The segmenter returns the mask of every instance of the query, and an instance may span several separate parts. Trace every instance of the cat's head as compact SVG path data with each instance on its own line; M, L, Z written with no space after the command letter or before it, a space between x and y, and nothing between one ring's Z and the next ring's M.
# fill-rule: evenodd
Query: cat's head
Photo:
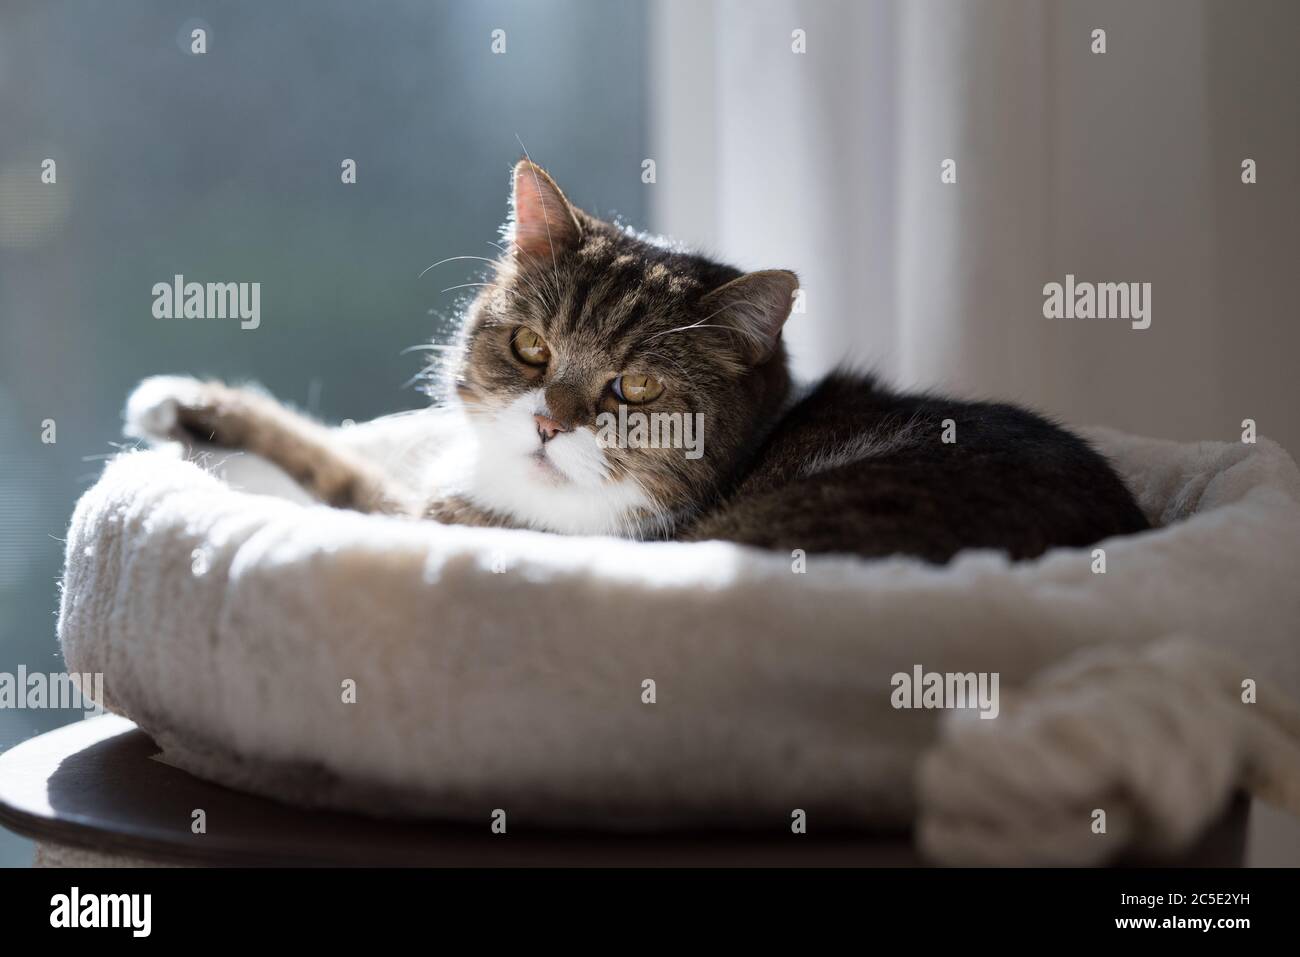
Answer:
M516 165L503 254L467 314L450 377L475 439L476 470L470 491L477 503L532 527L568 533L657 535L723 490L777 413L790 389L781 334L799 281L784 269L745 273L596 218L574 207L543 169L525 160Z

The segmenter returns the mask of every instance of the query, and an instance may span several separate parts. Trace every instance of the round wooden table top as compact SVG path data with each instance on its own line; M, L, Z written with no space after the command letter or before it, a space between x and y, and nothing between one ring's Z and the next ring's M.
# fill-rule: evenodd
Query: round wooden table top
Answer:
M908 866L923 864L907 835L876 835L854 832L795 834L746 831L668 831L645 834L525 829L494 835L486 819L481 825L430 821L389 820L292 806L206 782L163 762L154 741L126 718L108 715L81 721L31 739L0 755L0 824L39 842L115 856L168 863L225 866L489 866L580 865L613 866L716 865ZM1239 866L1243 858L1248 802L1239 800L1193 849L1176 860L1133 862L1181 866ZM191 828L195 809L204 810L207 833L195 834Z
M861 833L817 834L670 831L647 834L512 829L505 835L492 834L489 824L380 820L359 815L295 807L209 783L163 762L152 739L126 718L104 715L75 723L23 742L0 756L0 824L34 840L110 854L179 864L348 866L715 865L913 865L921 863L905 834L885 838ZM191 833L194 809L206 812L206 834Z

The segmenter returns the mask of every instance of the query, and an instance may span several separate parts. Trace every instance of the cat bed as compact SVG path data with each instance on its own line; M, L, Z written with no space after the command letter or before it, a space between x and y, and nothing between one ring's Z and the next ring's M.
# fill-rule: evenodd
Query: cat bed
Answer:
M1276 444L1177 444L1092 429L1087 435L1117 466L1157 530L1101 543L1093 549L1058 549L1025 564L974 551L941 568L910 561L774 554L724 543L647 543L458 527L340 511L309 503L285 477L252 457L217 453L187 461L168 448L120 454L76 506L69 533L58 631L69 672L104 673L104 704L149 731L169 761L204 778L297 803L529 827L557 825L622 829L707 826L912 828L932 859L956 863L1097 862L1138 846L1174 850L1185 845L1243 789L1300 812L1300 589L1300 472ZM998 673L998 717L984 721L976 711L895 707L896 678L921 673ZM416 413L343 429L339 438L399 471L418 461L420 443L437 439L432 417ZM1096 833L1096 809L1106 811L1106 833Z

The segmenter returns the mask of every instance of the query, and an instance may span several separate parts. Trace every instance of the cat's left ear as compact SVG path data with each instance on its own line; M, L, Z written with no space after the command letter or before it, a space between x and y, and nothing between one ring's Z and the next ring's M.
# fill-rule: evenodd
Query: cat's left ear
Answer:
M549 262L565 250L575 247L582 238L582 227L577 213L558 186L544 170L527 159L522 159L514 167L512 185L511 216L507 237L512 243L516 254Z
M757 365L767 360L775 350L783 327L791 312L799 281L795 274L787 270L764 270L746 274L708 293L701 301L708 322L726 326L734 331L737 342L748 362Z

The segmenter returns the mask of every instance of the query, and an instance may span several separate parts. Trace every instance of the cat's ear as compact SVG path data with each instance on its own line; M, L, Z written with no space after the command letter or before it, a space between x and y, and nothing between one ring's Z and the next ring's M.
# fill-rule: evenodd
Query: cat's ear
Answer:
M562 251L576 246L582 238L582 227L576 211L556 184L542 168L524 158L514 168L512 183L511 218L507 228L507 237L515 254L550 262Z
M779 341L783 326L790 314L799 282L795 274L787 270L764 270L746 274L725 284L709 293L700 301L706 312L704 322L723 325L734 331L738 346L749 363L756 365L770 358Z

